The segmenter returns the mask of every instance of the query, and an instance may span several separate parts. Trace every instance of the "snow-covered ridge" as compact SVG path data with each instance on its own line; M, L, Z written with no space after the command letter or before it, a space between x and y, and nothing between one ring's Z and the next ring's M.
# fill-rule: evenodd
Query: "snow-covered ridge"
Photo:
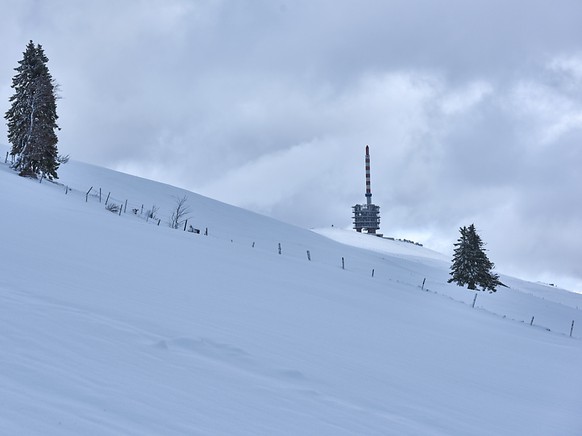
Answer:
M73 161L61 168L59 184L22 179L4 165L0 165L2 256L0 263L0 386L2 402L0 434L203 435L451 435L580 434L582 429L582 295L506 277L501 279L511 287L492 294L479 293L473 309L474 293L447 283L449 262L439 254L422 247L336 229L306 231L178 188ZM170 229L165 222L177 198L186 195L191 211L189 221L195 228L208 229L208 236ZM141 216L141 205L159 207L160 225ZM104 199L129 204L121 216L105 210ZM95 195L85 196L90 187L102 194L101 204Z
M332 228L323 228L319 229L314 229L315 232L342 243L380 253L395 255L415 256L446 261L450 261L447 257L441 253L435 251L410 242L392 239L385 237L377 237L374 235L363 234L344 229Z

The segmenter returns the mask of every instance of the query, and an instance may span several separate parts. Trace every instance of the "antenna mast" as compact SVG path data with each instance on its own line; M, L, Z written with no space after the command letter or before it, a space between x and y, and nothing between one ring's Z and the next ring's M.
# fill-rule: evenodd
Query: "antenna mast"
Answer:
M372 203L370 168L370 159L369 146L366 144L365 155L365 165L366 187L366 191L365 195L366 199L366 204L357 204L352 207L354 223L354 229L358 232L364 231L371 234L376 234L376 232L379 228L380 219L379 212L379 206Z

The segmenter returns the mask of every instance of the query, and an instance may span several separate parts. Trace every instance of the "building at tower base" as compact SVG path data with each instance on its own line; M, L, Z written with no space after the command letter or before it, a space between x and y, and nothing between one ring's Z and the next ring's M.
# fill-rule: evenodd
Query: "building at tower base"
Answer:
M374 204L357 204L352 207L353 213L354 229L358 232L364 231L368 233L375 234L378 229L379 231L380 225L379 206Z

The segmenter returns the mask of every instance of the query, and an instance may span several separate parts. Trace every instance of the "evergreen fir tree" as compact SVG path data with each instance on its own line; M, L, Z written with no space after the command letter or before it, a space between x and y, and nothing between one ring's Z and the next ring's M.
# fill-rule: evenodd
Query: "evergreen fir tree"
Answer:
M8 139L12 146L10 153L13 160L13 168L23 176L35 177L39 175L52 179L58 178L57 171L60 163L58 156L57 144L58 140L55 130L58 129L56 109L56 92L54 82L46 64L48 60L41 46L30 41L16 70L17 74L13 78L12 87L15 91L14 95L10 98L11 106L5 115L8 127Z
M484 249L484 244L477 232L474 225L472 224L468 227L461 227L460 230L461 235L455 246L450 275L449 283L454 282L461 286L467 285L469 290L476 290L478 285L485 291L495 292L497 286L502 284L499 280L499 276L492 272L494 265L488 258Z

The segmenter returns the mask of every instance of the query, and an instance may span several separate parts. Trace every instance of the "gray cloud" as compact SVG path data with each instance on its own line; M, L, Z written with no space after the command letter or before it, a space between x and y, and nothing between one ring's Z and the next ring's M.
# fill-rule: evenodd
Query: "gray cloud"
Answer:
M363 148L371 145L374 201L382 207L382 229L386 234L419 239L438 250L450 251L460 225L476 223L500 271L582 288L582 235L579 229L582 116L582 66L581 33L582 3L571 0L553 4L543 1L389 1L260 1L192 0L71 1L0 0L0 98L7 110L11 76L29 38L44 45L53 77L61 84L59 150L78 159L171 183L303 226L350 226L350 206L363 200Z

